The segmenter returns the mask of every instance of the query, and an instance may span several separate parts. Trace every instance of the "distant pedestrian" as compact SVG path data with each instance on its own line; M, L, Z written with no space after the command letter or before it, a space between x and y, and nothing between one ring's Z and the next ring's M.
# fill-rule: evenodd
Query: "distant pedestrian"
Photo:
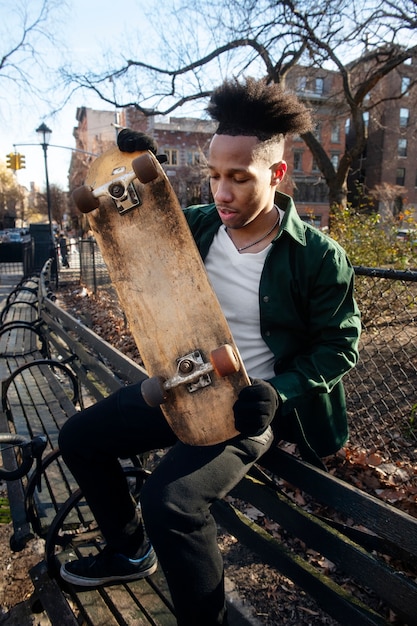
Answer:
M60 234L58 243L59 243L61 258L62 262L62 266L66 268L69 268L68 254L68 250L67 241L64 235L65 234L61 232Z

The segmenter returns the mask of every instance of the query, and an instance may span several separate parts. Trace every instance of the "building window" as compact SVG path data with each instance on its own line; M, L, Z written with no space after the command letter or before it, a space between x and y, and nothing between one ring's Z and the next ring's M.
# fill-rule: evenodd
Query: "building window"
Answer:
M199 184L192 184L188 186L187 187L187 206L195 204L199 204L202 202L202 198L201 187Z
M321 141L321 138L322 126L321 122L317 122L317 123L314 130L314 134L315 138L319 141Z
M326 183L322 182L317 182L297 181L294 190L294 200L297 202L327 204L329 199L328 192L328 187ZM305 215L308 213L308 220L311 220L312 214L311 210L306 211L304 208Z
M165 149L163 153L167 156L167 160L166 164L171 166L178 165L178 150L176 149Z
M407 93L408 96L408 92L410 85L410 77L404 76L401 79L401 93L402 95Z
M330 157L331 163L336 171L339 165L339 153L332 153Z
M364 125L364 133L366 138L368 137L369 119L369 112L363 112L363 116L362 114Z
M340 124L338 123L333 123L331 129L331 142L334 143L340 143Z
M294 171L301 171L303 170L302 163L303 151L297 150L295 151L294 152L294 161L293 165Z
M300 214L300 216L301 220L307 223L316 227L316 228L320 228L321 226L321 216L316 216L313 214Z
M313 158L312 167L312 172L320 172L320 169L317 163L315 158Z
M297 78L297 90L300 91L305 91L306 89L307 81L306 76L301 76Z
M200 153L198 152L187 152L187 165L191 166L198 165L199 165L200 161Z
M406 174L405 168L397 168L396 175L396 185L404 186L405 182L405 172Z
M400 127L407 127L409 123L409 109L407 108L400 108Z
M400 138L398 141L398 156L402 157L406 157L407 155L407 139L403 138Z
M322 78L316 78L315 81L315 93L318 94L323 94L324 90L324 79Z

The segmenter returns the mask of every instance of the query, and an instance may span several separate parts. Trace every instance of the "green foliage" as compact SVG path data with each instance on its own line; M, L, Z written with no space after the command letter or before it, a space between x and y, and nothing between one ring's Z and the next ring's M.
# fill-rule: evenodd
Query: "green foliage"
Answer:
M339 242L346 251L353 265L359 265L371 267L389 267L395 269L417 269L417 229L415 237L411 236L402 239L397 236L400 228L409 230L417 227L416 221L411 212L407 211L400 215L398 220L382 223L380 215L376 213L366 214L358 211L349 206L345 208L337 206L332 212L330 234L332 238Z
M7 498L3 497L0 497L0 524L6 524L10 522L11 520L11 516L9 503Z

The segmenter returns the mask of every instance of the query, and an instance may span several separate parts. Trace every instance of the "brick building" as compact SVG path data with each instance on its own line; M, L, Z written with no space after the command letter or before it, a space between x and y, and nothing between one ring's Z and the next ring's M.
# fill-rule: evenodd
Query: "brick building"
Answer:
M345 132L347 116L347 108L343 99L338 97L341 92L341 77L339 73L317 68L295 66L289 73L286 79L285 87L296 94L312 112L315 124L314 133L336 169L345 148L346 137ZM287 139L284 157L288 165L288 172L284 180L283 190L293 196L299 213L303 219L312 223L321 228L328 226L329 218L329 196L327 184L310 150L300 137L291 137Z
M188 118L177 118L173 117L163 121L155 117L145 117L132 107L125 110L125 120L127 126L150 134L157 140L160 152L167 154L168 160L166 171L183 207L197 202L206 202L211 200L208 182L204 169L204 158L207 154L209 143L216 126L214 122ZM328 188L309 149L300 137L287 138L284 157L288 164L288 172L280 188L284 192L294 196L298 210L302 218L311 222L320 227L328 226L329 207ZM339 75L335 73L319 71L317 76L313 80L311 71L303 67L304 73L296 68L287 83L287 88L292 90L312 108L317 122L315 131L336 166L344 147L346 114L342 115L338 107L331 109L328 104L330 93L334 92Z
M168 177L183 207L193 204L210 202L211 198L207 175L205 169L205 160L207 156L209 144L216 127L215 123L211 121L184 117L172 117L168 119L157 116L146 117L133 107L128 107L125 111L125 125L130 128L143 131L154 137L159 147L159 152L167 155L168 161L164 167Z
M96 111L81 106L77 111L78 126L74 130L77 149L99 154L115 142L116 133L115 124L128 127L148 133L157 140L160 153L166 153L168 160L165 169L182 206L211 201L209 185L204 166L210 140L215 129L215 122L183 117L145 116L132 106L117 113L113 111ZM367 149L352 169L350 201L354 202L358 182L362 185L365 193L382 182L406 187L407 199L397 198L398 207L417 205L417 142L414 119L416 97L413 90L401 99L384 100L385 96L401 95L417 78L415 65L405 63L397 70L392 72L377 85L365 104L382 101L364 116L367 126ZM316 136L336 169L346 144L351 140L348 109L343 96L342 77L338 72L317 68L294 66L286 79L286 89L294 92L313 112ZM300 216L321 228L328 226L329 216L329 200L328 187L310 150L300 137L288 137L284 157L288 164L288 172L281 187L283 191L293 196ZM70 170L70 189L82 184L91 156L74 152Z
M383 78L369 95L366 105L370 112L364 114L367 136L366 148L358 162L352 167L351 186L353 196L354 185L359 183L365 193L382 184L390 186L395 194L391 199L392 209L396 215L402 209L408 208L413 213L417 204L417 142L416 119L417 86L412 86L417 79L416 58L403 64ZM383 204L383 198L379 198L379 204ZM349 133L346 142L350 141Z
M76 150L72 154L69 170L69 185L70 191L83 184L89 166L95 155L99 155L114 144L116 140L117 132L115 125L120 124L124 125L124 113L115 113L115 111L108 111L96 110L85 107L79 107L76 111L76 119L79 125L74 128L73 133L76 144Z

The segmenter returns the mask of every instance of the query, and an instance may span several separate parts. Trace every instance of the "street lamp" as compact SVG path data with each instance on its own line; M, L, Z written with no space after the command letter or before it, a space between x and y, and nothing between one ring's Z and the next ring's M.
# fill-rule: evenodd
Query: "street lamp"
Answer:
M45 175L46 186L47 204L49 227L50 225L51 242L53 241L52 218L51 200L50 193L49 178L48 173L47 154L47 150L50 139L52 133L51 129L48 128L45 123L42 123L36 130L40 139L40 142L44 153Z
M53 259L55 267L57 262L54 241L52 221L52 215L51 198L49 181L47 157L47 150L52 132L45 123L42 123L36 130L40 139L40 141L44 154L45 176L46 187L47 203L48 217L50 236L50 244L49 257ZM53 268L53 272L57 270L57 267Z

